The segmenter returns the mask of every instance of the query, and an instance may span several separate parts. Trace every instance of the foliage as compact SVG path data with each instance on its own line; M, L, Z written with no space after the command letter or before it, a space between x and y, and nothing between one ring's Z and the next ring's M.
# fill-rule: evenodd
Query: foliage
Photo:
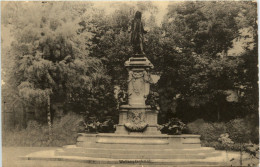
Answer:
M14 41L11 46L11 54L15 61L14 65L12 69L14 77L10 82L14 82L16 87L18 87L19 96L28 104L34 104L40 108L46 106L48 96L50 100L51 105L58 102L66 103L73 107L64 106L65 110L73 110L77 112L89 112L94 114L96 109L103 114L107 108L112 111L114 107L107 107L114 104L111 90L111 86L106 84L110 82L110 77L106 74L106 70L101 62L98 58L89 56L93 38L93 34L89 29L93 28L90 18L86 14L93 11L92 9L86 10L91 5L88 3L48 3L34 2L27 6L21 2L21 6L18 11L17 22L12 21L13 27L13 33ZM83 20L89 23L85 27L79 24ZM31 14L36 10L38 15ZM13 7L11 2L9 6Z
M250 136L252 130L250 126L249 127L245 119L235 119L230 121L226 123L222 122L218 123L211 123L205 122L201 119L200 119L188 124L187 125L187 126L190 132L194 134L200 134L202 140L205 140L209 142L213 141L218 142L219 137L220 135L228 133L230 139L236 143L248 143L253 137L254 136Z
M259 144L247 144L245 150L246 152L250 154L253 158L255 158L259 159Z
M217 96L224 95L219 100L215 101L215 105L220 107L217 112L221 114L227 112L223 106L222 108L223 101L226 101L225 90L236 90L248 84L252 85L256 85L256 80L245 82L244 70L250 72L250 77L257 77L256 64L251 64L251 69L247 68L243 57L239 56L227 56L227 51L233 47L233 41L242 38L239 29L249 27L253 30L256 24L251 18L250 24L242 24L243 21L241 17L245 18L250 17L243 11L250 8L256 11L253 2L186 2L184 3L174 4L169 6L169 10L162 27L156 38L157 46L151 50L157 50L158 54L150 53L157 56L156 61L153 61L154 65L160 69L156 69L161 72L161 78L158 83L160 96L160 106L165 119L167 114L172 113L179 118L183 110L175 107L181 103L185 103L193 108L202 107L215 100ZM230 108L228 120L233 119L238 115L243 116L243 112L248 111L247 113L257 110L257 107L251 108L245 107L242 113L231 114L237 109ZM252 60L257 57L257 53L251 51L251 57L245 56ZM205 119L209 119L205 113L199 116ZM253 98L252 93L247 92L246 94ZM247 91L253 88L246 87ZM250 102L256 104L254 100ZM240 101L244 104L245 100ZM256 92L253 96L257 96ZM255 40L254 44L258 43ZM259 98L255 97L256 101ZM237 69L241 68L242 71Z
M154 92L150 91L149 95L147 97L146 102L145 100L146 105L150 105L153 110L157 110L158 111L160 110L159 103L159 94L156 92Z
M124 105L128 104L128 96L127 92L126 92L122 90L120 90L118 94L117 100L118 100L120 105Z
M173 118L169 120L168 123L161 125L161 128L160 129L162 133L165 133L173 135L180 135L182 132L186 127L186 126L180 119L176 118Z
M111 118L112 117L107 117L105 121L101 123L103 124L100 125L100 129L99 132L104 133L111 133L115 132L116 128L116 124L114 122Z
M209 147L213 147L217 149L224 150L242 151L241 150L241 146L243 147L242 150L244 151L248 150L249 153L250 146L252 146L255 144L247 144L255 137L250 135L252 133L253 129L247 124L245 119L235 119L225 123L224 122L216 123L208 123L201 119L200 119L193 122L187 124L188 129L189 133L202 135L201 136L201 141L203 146ZM258 144L258 141L255 143ZM253 150L255 149L250 148Z
M234 119L236 120L231 120L231 121L227 123L227 130L230 135L230 137L234 142L241 143L248 143L250 139L251 135L250 137L250 130L245 120L241 119Z
M233 151L240 151L240 145L239 143L235 143L231 145L223 145L221 142L217 141L213 141L209 142L205 140L202 140L201 143L203 147L212 147L216 149L216 150L220 150Z
M82 121L82 117L78 115L71 113L69 113L63 117L59 120L54 121L53 126L53 132L51 138L49 138L48 131L48 127L45 125L39 124L38 122L34 121L30 121L26 129L18 130L20 129L15 129L11 131L4 131L3 134L3 146L14 146L12 147L19 146L33 147L61 146L75 143L77 137L77 133L80 129L81 128L77 125Z
M218 139L223 145L228 147L229 146L234 143L229 137L229 134L227 133L223 134L221 134L219 139Z
M109 116L107 116L105 121L101 122L95 117L92 117L86 118L86 120L81 123L85 126L85 132L88 133L111 133L115 131L115 124L111 117Z
M85 123L84 122L85 128L86 130L84 131L91 133L97 133L98 131L98 127L99 127L101 123L98 121L96 117L90 117L88 121Z
M96 116L100 122L104 122L107 115L114 115L113 121L117 124L118 102L113 96L114 86L119 85L123 92L127 90L127 73L123 63L131 56L132 52L128 30L129 24L136 10L140 10L144 14L143 18L145 29L150 31L145 35L145 53L155 67L153 72L160 75L160 79L154 91L158 93L160 98L152 99L149 103L154 108L160 109L160 123L166 123L169 118L176 117L180 118L185 122L189 122L199 118L212 122L219 121L227 121L237 118L242 118L248 115L244 122L250 131L249 135L253 143L259 140L253 137L258 131L258 84L257 53L258 39L256 16L257 3L249 1L231 2L170 2L160 25L155 23L157 18L161 11L151 2L125 3L109 3L110 13L104 8L97 7L94 2L49 2L45 3L37 2L6 2L3 12L3 25L9 27L13 43L9 47L4 47L2 56L5 86L3 88L3 94L6 101L15 101L27 106L46 107L46 97L51 96L50 105L60 102L64 104L65 111L72 111L82 113L87 117ZM216 142L220 134L227 133L223 124L206 123L199 129L189 126L192 131L201 134L205 140ZM235 42L247 38L242 54L230 55L229 51L234 48ZM237 94L237 101L229 102L227 92L231 90ZM7 109L13 103L8 103ZM245 30L249 34L244 36Z
M221 134L219 139L217 140L220 141L222 145L226 151L226 165L228 160L229 162L228 153L228 149L235 143L229 138L229 134L228 133L222 134Z
M250 142L250 140L251 136L249 135L251 134L250 129L249 129L246 121L242 119L234 119L236 120L232 120L227 124L228 130L229 134L230 132L231 138L232 140L238 143L239 143L240 147L240 165L242 165L242 160L243 151L248 150L248 144L246 144ZM252 153L251 151L250 153Z
M191 133L196 134L202 135L201 136L201 140L204 140L210 142L218 142L218 139L220 135L226 132L226 127L224 123L210 123L204 122L198 123L201 121L199 120L191 123L188 123L187 126Z

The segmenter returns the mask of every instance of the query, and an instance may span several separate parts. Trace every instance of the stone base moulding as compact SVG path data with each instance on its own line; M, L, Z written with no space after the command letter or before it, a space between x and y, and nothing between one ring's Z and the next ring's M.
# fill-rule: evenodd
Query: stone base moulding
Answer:
M124 105L120 106L119 120L119 124L117 126L115 134L128 134L131 132L141 132L145 135L158 135L162 133L158 130L157 118L158 114L158 111L154 110L152 110L150 106L146 105L134 105L136 106L128 105Z

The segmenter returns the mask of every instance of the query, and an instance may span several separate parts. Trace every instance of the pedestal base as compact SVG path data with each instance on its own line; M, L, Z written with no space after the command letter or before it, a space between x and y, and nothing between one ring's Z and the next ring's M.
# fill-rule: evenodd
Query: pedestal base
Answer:
M129 135L115 134L79 134L76 145L69 145L55 151L51 154L44 156L41 154L33 153L23 158L33 160L40 160L73 161L91 163L124 164L156 164L161 165L165 164L170 166L177 165L179 166L184 165L194 166L203 165L214 165L218 166L225 165L225 159L221 152L217 151L213 148L201 147L200 142L200 135L147 135L133 134Z
M161 133L158 129L157 125L148 125L143 132L129 132L124 125L117 125L115 134L122 134L129 135L133 134L140 135L160 135Z
M121 105L123 106L120 106L119 123L117 126L115 134L126 134L137 133L141 135L143 134L152 135L158 135L162 133L158 130L157 119L158 112L154 110L152 110L150 106L146 106L140 105L142 106ZM128 125L132 125L133 127L132 129L128 127ZM146 127L142 128L145 123Z
M130 135L106 133L94 134L87 134L81 133L77 139L77 144L75 144L79 147L83 147L88 148L88 147L109 148L127 149L140 148L148 149L150 148L167 149L171 148L174 149L186 149L199 148L201 147L200 140L200 136L198 135L168 135L164 134L154 135L146 135L138 133L131 133Z

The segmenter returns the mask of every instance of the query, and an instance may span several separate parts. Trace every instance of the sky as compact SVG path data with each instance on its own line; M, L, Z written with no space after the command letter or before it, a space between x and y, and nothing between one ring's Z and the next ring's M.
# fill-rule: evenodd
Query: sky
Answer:
M124 1L118 2L112 1L93 1L94 7L98 8L99 9L103 9L105 13L104 14L104 15L113 13L118 7L116 4L116 3L125 4L135 7L137 3L140 3L140 0L139 2L135 1L128 1L122 2ZM170 1L151 1L151 3L157 7L159 11L157 15L155 16L156 18L156 24L159 26L163 20L164 15L167 13L167 9L169 2ZM10 46L12 40L10 32L10 27L4 27L2 24L1 29L1 31L2 47ZM148 12L144 12L143 15L143 19L148 18L150 17L150 13ZM2 12L4 11L4 6L9 2L2 2L1 4ZM27 1L28 6L30 2L31 1ZM17 2L20 3L22 2ZM179 2L174 2L177 3Z
M169 1L151 1L151 3L157 7L159 11L157 15L156 16L156 24L159 25L162 21L164 16L167 12L167 8L169 3ZM114 2L107 1L103 2L95 1L97 2L93 2L95 7L99 8L104 10L106 14L110 14L114 12L117 8L117 6L115 5L109 5L116 2L112 1ZM126 4L135 7L137 3L140 3L140 0L139 2L135 1L128 1L124 2L119 2L117 3ZM150 14L149 12L144 12L142 15L142 17L147 18L149 18ZM179 2L174 2L177 3Z

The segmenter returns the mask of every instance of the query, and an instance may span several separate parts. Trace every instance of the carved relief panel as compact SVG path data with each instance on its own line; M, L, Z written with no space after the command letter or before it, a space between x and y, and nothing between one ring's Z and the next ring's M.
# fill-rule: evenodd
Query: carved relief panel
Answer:
M145 101L147 96L148 96L150 88L150 83L151 79L149 73L145 71L145 69L141 70L129 70L128 89L129 104L132 105L145 105Z

